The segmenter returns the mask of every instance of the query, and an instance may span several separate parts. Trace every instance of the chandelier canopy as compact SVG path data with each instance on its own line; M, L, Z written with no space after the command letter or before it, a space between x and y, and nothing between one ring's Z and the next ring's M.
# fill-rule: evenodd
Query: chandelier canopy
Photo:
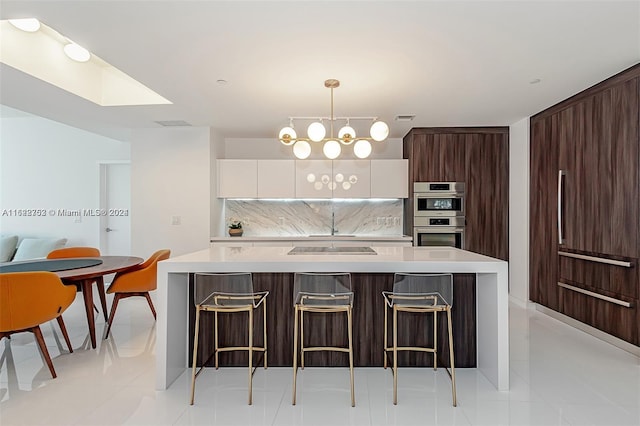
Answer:
M331 100L330 117L289 117L289 125L281 129L278 137L282 144L293 147L293 153L299 159L305 159L309 157L312 151L312 146L310 142L317 143L323 143L322 150L327 159L336 159L342 152L342 146L353 145L353 151L356 157L364 159L368 157L372 151L371 141L380 142L385 140L389 134L389 126L375 117L334 117L333 90L341 85L338 79L329 79L324 82L325 87L329 88L331 92ZM350 126L350 120L362 120L373 121L369 131L370 137L357 136L354 128ZM294 120L314 120L307 128L307 137L298 137L294 125ZM339 129L337 136L334 136L334 125L335 121L345 121L345 125ZM327 131L323 123L324 119L330 122L329 136L327 138Z

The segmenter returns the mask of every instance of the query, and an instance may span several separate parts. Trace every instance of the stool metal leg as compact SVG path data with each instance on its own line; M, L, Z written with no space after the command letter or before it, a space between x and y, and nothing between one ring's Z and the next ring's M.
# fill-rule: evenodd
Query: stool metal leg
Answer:
M347 311L348 327L349 351L350 373L351 398L352 407L355 407L354 379L353 358L352 330L352 310L350 306Z
M388 337L388 313L387 315L388 307L385 299L384 304L384 324L383 357L383 363L384 369L386 369L388 364L387 359Z
M434 371L437 371L437 333L438 335L437 328L437 316L438 312L434 310L433 314L434 320L433 318L434 329L433 327L434 341L433 339L434 343L433 349L434 347L433 357Z
M267 309L266 304L267 306L266 299L263 302L263 335L264 357L264 369L267 369L267 352L268 354L267 347Z
M191 392L190 405L194 404L195 385L196 373L197 360L198 344L199 326L200 318L200 314L201 310L196 306L196 318L195 322L194 343L193 352L192 371Z
M448 331L450 359L451 377L452 382L452 386L453 406L457 406L456 390L455 377L454 354L453 339L452 328L451 309L448 305L446 311L447 312L448 324Z
M249 313L248 340L248 363L249 385L249 389L248 404L252 406L252 376L253 376L252 372L253 350L253 307L247 312Z
M293 360L293 375L292 398L292 405L296 405L296 390L297 368L298 342L298 315L299 311L297 306L295 307L294 328L294 337Z
M398 348L397 339L398 332L397 327L397 314L398 312L394 304L393 313L393 389L393 404L397 406L397 377L398 373L397 366L397 352L398 354L397 346Z
M219 350L218 352L219 347L218 318L218 313L216 310L214 313L214 351L215 365L215 369L218 370L219 366Z
M304 336L304 312L302 309L300 312L300 325L299 323L300 329L300 366L302 370L304 370L305 364Z

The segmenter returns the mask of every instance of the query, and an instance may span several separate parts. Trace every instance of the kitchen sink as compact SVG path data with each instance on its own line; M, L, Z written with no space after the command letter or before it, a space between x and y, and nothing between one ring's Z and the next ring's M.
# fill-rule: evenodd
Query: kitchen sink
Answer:
M371 247L337 247L333 246L329 247L303 247L299 246L294 248L287 253L289 255L378 255Z
M355 235L351 234L333 234L335 235L327 234L310 234L312 235L308 235L308 237L321 237L326 238L345 237L355 237Z

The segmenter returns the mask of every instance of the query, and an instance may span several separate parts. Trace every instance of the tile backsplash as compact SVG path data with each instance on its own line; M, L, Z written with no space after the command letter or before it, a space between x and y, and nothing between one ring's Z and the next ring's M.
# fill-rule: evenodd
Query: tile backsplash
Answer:
M225 200L225 221L227 225L234 221L243 221L244 236L294 236L331 233L332 215L334 215L336 234L377 235L402 235L403 202L400 198L392 200Z

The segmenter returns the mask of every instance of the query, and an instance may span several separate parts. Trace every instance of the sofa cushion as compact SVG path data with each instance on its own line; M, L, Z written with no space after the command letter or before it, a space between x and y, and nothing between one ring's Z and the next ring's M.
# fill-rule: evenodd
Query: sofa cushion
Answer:
M0 262L7 262L11 260L16 250L17 245L18 241L18 236L2 236L0 239Z
M24 238L19 246L12 261L24 260L38 258L44 258L52 251L64 247L67 241L66 238L57 239L53 238Z

